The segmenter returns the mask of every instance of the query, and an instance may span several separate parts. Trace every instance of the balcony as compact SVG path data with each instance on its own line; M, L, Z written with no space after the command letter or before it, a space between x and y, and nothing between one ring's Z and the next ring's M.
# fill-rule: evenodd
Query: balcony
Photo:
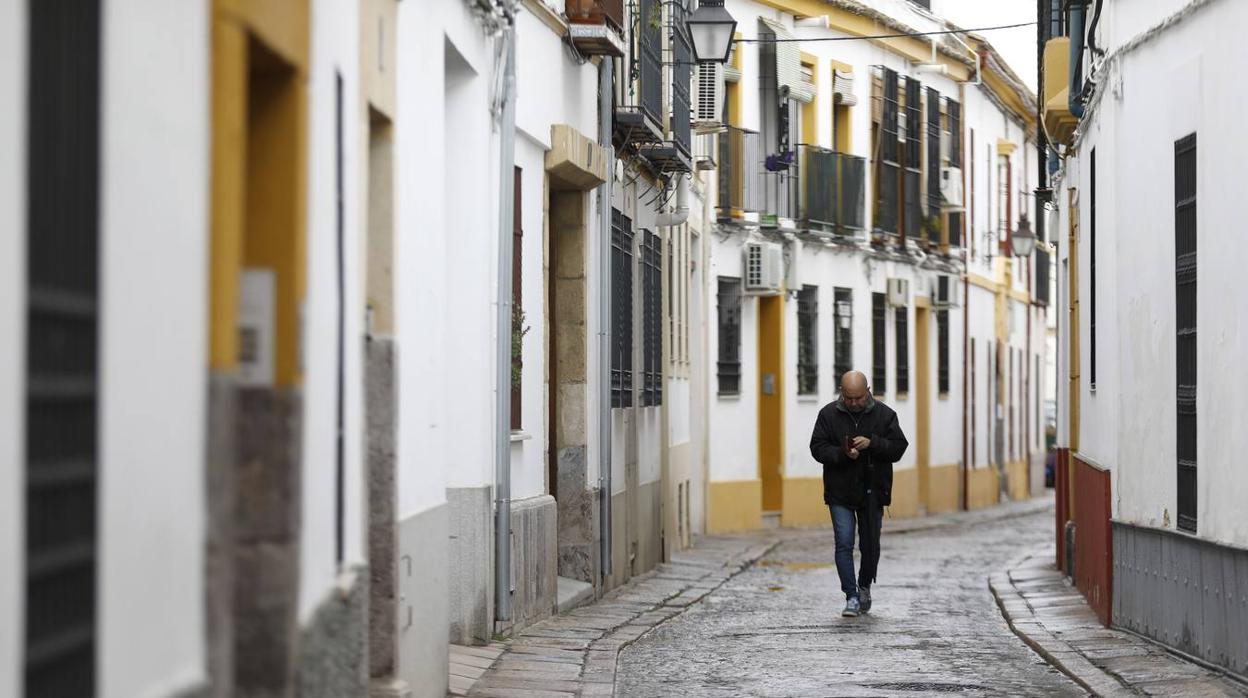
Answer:
M622 36L624 24L624 0L566 0L565 15L569 23L569 38L580 53L587 55L598 55L623 57L625 47Z
M719 219L743 218L747 213L760 212L764 207L761 196L764 187L761 176L763 158L760 133L753 131L730 126L719 137L718 177L719 193L717 208Z
M864 215L866 162L864 158L836 152L828 149L805 145L799 147L798 169L799 193L798 217L802 226L812 231L845 236L853 236L864 228Z
M630 86L625 90L625 99L637 99L635 103L616 106L614 117L614 138L617 149L631 148L635 149L660 143L664 140L663 119L663 69L661 57L661 28L656 24L642 21L636 33L638 50L635 56L638 63L638 77L636 87ZM659 0L639 0L640 17L649 17L658 12Z
M1050 305L1050 285L1051 259L1045 243L1039 243L1035 249L1033 255L1035 267L1033 290L1033 297L1036 304L1046 306Z
M1069 67L1070 37L1059 37L1048 40L1044 48L1044 83L1042 92L1044 123L1048 135L1060 143L1070 145L1079 120L1069 110Z
M639 146L639 153L649 161L652 167L663 173L686 173L692 171L691 119L692 115L690 93L691 81L692 49L686 36L680 31L674 31L672 37L673 61L671 67L671 85L670 140Z

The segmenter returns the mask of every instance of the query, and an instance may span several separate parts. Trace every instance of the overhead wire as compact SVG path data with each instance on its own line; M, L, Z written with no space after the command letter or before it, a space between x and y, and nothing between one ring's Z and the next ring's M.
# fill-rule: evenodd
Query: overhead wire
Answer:
M1036 25L1037 21L1031 21L1012 24L973 28L965 28L919 32L899 33L857 36L820 37L779 39L775 38L733 38L733 43L797 43L831 41L845 41L934 36L938 35L961 34L1026 27Z

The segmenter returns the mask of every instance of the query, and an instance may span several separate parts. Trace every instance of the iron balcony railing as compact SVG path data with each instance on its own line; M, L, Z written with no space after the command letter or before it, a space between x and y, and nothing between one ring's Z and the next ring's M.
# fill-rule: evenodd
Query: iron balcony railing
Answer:
M765 207L762 196L765 185L762 174L763 168L763 155L760 134L750 130L729 126L719 136L719 197L718 201L719 217L725 219L744 212L761 212Z
M662 33L659 23L650 20L659 13L660 0L639 0L640 13L637 34L638 34L640 73L640 107L644 113L661 125L663 121L663 73L661 53L662 49Z
M1050 304L1050 270L1051 260L1050 255L1042 242L1034 251L1035 269L1034 280L1034 295L1036 302L1046 306Z
M693 55L689 40L681 30L677 30L672 33L673 56L675 60L672 70L672 108L670 125L673 143L686 155L690 155L692 151L691 142L691 67L693 63Z
M803 225L812 230L842 235L853 235L864 228L866 163L865 158L846 154L815 146L803 145L799 147L798 165L799 169L800 193L798 217Z

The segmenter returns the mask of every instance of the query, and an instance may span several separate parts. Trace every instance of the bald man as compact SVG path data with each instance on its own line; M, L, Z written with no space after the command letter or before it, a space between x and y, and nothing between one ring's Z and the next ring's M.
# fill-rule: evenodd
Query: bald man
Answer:
M880 536L883 508L891 503L893 464L901 458L908 446L894 410L873 398L865 375L857 370L843 374L839 398L822 408L816 420L810 444L812 456L823 465L824 499L830 510L834 529L836 566L846 600L842 616L855 617L871 609L871 584L875 581L880 553ZM861 563L857 578L854 572L853 552L855 528L858 532Z

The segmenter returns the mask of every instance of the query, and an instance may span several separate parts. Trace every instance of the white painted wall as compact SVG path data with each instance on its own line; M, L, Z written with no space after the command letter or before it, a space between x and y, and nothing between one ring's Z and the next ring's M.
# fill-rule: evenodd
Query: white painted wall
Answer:
M1239 283L1238 255L1219 253L1236 247L1239 212L1237 116L1248 106L1243 95L1213 87L1235 79L1241 58L1233 28L1248 20L1248 7L1233 3L1209 3L1160 35L1139 45L1110 68L1107 83L1112 87L1089 112L1079 159L1067 161L1066 187L1076 182L1080 188L1082 221L1080 254L1081 340L1084 380L1081 401L1081 449L1094 458L1112 458L1114 516L1127 522L1160 527L1176 525L1173 185L1174 141L1192 132L1198 133L1198 377L1198 537L1241 546L1248 540L1248 524L1242 515L1242 503L1248 495L1248 481L1236 464L1248 441L1236 418L1248 408L1241 389L1248 374L1238 356L1242 343L1245 294ZM1089 347L1087 268L1089 233L1088 151L1097 147L1098 221L1098 376L1096 396L1088 392L1087 364ZM1182 3L1133 9L1114 2L1115 13L1102 18L1109 51ZM1175 85L1162 104L1148 99L1149 89L1158 79ZM1143 231L1159 244L1140 244Z
M0 336L8 338L0 344L0 695L19 695L24 633L25 538L24 531L24 439L26 264L26 202L25 109L12 107L0 110L0 151L8 154L0 160L0 229L12 232L0 236ZM0 101L10 105L24 105L26 89L26 4L13 2L0 4Z
M362 256L364 241L360 212L360 164L365 158L359 147L359 110L354 108L359 91L358 9L354 5L318 0L311 5L311 52L308 95L307 286L303 324L304 400L301 567L299 620L306 623L332 587L339 570L335 555L337 505L338 313L337 147L336 76L341 75L343 87L342 143L345 295L344 329L344 541L343 568L365 561L366 518L362 442L362 347L364 306Z
M719 242L718 236L711 236L712 253L708 278L708 391L710 403L709 420L709 481L749 480L758 478L758 440L757 435L758 383L757 300L747 296L741 300L741 368L740 391L739 395L719 395L714 369L718 354L718 276L742 278L742 261L738 241Z
M163 696L189 688L204 678L204 468L206 411L207 275L209 168L209 16L198 7L127 0L107 4L103 17L101 181L100 487L99 634L99 694L106 697Z

